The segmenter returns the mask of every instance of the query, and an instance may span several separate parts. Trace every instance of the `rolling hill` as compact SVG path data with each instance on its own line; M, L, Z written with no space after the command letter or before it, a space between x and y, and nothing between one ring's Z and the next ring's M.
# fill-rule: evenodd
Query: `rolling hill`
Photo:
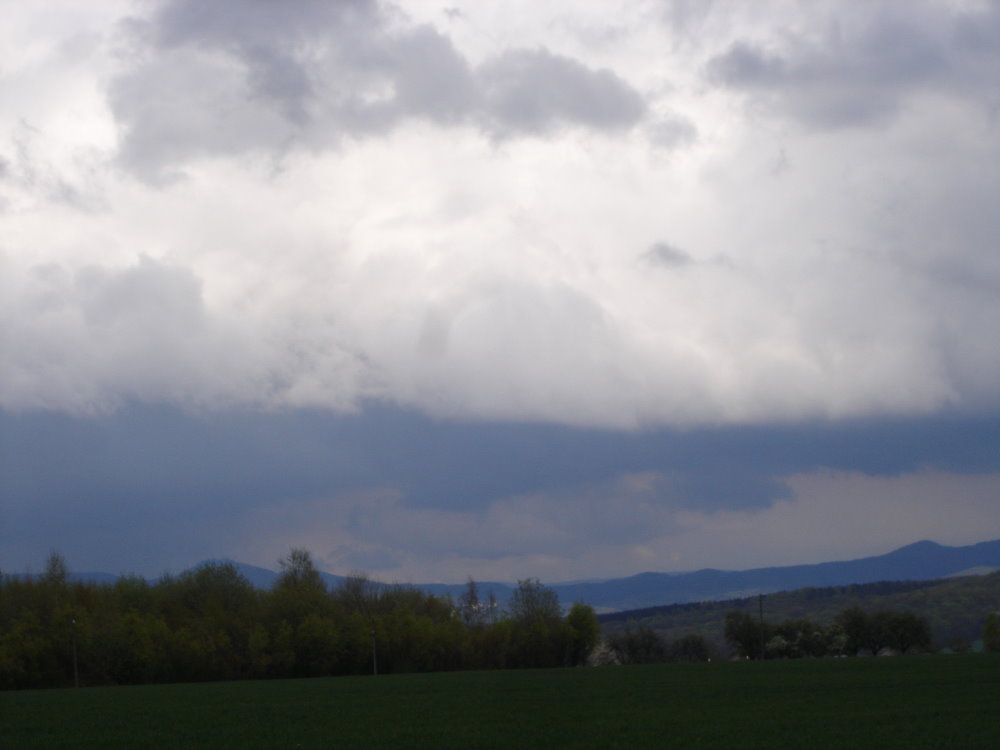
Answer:
M981 637L985 615L1000 608L1000 571L988 574L922 581L894 581L782 591L764 596L762 601L758 596L730 600L667 605L601 615L597 618L608 635L630 627L644 626L654 630L669 641L691 633L700 634L718 646L722 645L725 614L733 610L749 611L756 619L762 605L765 621L776 623L791 619L806 619L825 626L831 624L838 613L854 605L868 611L886 610L910 611L928 619L936 647L972 643Z

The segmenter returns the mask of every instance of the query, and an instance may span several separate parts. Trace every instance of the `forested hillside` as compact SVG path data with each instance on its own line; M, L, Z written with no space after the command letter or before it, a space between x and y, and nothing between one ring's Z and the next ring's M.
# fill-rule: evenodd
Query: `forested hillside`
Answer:
M770 594L763 597L763 616L769 622L803 619L829 626L839 613L856 606L865 611L892 610L913 612L927 619L931 627L934 645L939 648L951 645L961 648L982 637L984 619L988 613L1000 608L1000 572L987 575L928 581L885 582L818 588L807 588ZM624 631L626 627L644 626L655 631L665 639L672 640L692 633L701 635L720 649L724 641L724 620L729 611L747 611L758 617L761 601L757 596L732 600L672 605L599 615L605 633L610 635Z

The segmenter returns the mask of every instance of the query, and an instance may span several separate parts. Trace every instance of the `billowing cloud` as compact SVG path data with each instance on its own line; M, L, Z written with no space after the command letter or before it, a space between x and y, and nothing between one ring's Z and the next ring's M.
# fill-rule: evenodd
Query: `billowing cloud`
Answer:
M125 165L148 178L161 181L190 158L264 151L281 155L289 150L327 148L343 138L382 134L408 120L424 120L439 125L478 125L497 137L550 133L556 127L575 125L598 130L624 130L637 123L646 109L640 94L611 70L597 69L542 48L508 50L474 67L443 34L426 24L410 25L398 10L371 2L281 4L220 2L208 6L188 0L166 0L149 18L133 20L124 27L135 65L127 67L111 84L110 103L124 135L121 157Z
M244 4L237 16L229 3L161 2L89 38L83 52L59 53L44 78L62 82L82 59L102 61L89 89L78 85L75 101L88 128L77 132L36 101L29 124L8 116L5 272L19 292L7 296L16 372L63 372L59 378L24 375L4 390L4 405L84 409L130 397L212 405L357 407L364 399L383 399L443 416L540 420L619 427L929 412L997 404L997 349L988 345L1000 315L993 237L998 143L977 99L952 97L948 106L915 103L891 119L867 120L822 142L791 133L776 138L766 120L738 115L742 91L765 85L777 95L797 96L797 82L766 71L819 65L789 62L791 54L833 55L799 48L758 16L740 11L745 27L720 24L727 6L715 6L699 22L716 35L665 49L647 68L670 64L674 81L657 83L627 52L629 28L602 43L593 63L564 35L557 48L469 46L470 16L455 22L467 36L453 42L447 20L408 17L383 4ZM157 359L170 367L113 367L139 356L86 311L79 281L46 293L41 267L68 278L138 278L136 264L184 275L198 292L164 308ZM976 53L957 50L972 18L931 2L908 21L890 5L882 15L867 13L841 34L847 44L901 24L918 29L957 61ZM900 98L935 78L865 40L887 72L874 78ZM838 70L801 88L821 97L844 90L843 76L865 86L871 75ZM792 28L828 36L835 6L792 17ZM34 316L32 299L50 293L60 298L61 315ZM643 246L659 268L684 266L684 275L659 273L634 258ZM727 86L704 89L705 65ZM956 34L942 37L928 19L941 17ZM667 150L657 127L676 124ZM152 185L137 183L117 168L122 164ZM699 137L682 135L688 121Z

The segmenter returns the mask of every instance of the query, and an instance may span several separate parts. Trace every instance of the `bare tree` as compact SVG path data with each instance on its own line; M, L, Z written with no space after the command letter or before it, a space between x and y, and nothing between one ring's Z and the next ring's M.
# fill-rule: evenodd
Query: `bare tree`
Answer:
M482 625L486 614L485 610L486 604L480 600L477 583L470 576L467 581L466 588L459 597L459 611L463 620L467 626L474 627Z

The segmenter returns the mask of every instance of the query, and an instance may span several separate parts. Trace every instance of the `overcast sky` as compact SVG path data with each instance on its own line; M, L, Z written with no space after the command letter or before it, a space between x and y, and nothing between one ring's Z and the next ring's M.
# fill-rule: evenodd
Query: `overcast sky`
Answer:
M271 567L292 547L307 547L324 570L404 581L540 578L551 581L713 567L734 569L875 555L922 538L959 545L1000 537L1000 4L994 0L780 1L645 0L420 2L220 0L0 2L0 570L38 570L53 548L75 569L156 574L220 556Z

